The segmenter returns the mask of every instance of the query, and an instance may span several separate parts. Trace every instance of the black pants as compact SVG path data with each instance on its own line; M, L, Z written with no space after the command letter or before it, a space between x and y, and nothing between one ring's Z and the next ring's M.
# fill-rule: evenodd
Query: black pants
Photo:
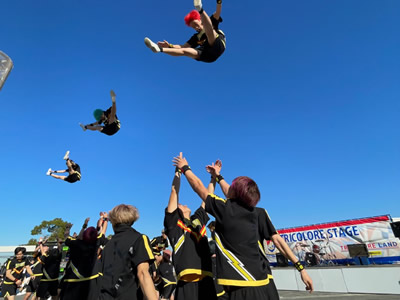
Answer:
M216 292L213 280L213 278L207 276L200 281L196 282L190 282L178 281L175 293L175 300L217 300Z
M273 280L269 280L269 284L263 286L257 287L229 287L225 290L227 290L228 298L226 299L233 300L253 300L257 299L270 300L280 300L279 295Z

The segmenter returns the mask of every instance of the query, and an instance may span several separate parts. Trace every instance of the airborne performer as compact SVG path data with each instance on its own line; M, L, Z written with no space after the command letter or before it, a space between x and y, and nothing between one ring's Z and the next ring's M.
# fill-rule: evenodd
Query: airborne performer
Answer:
M116 114L116 94L112 89L110 92L112 102L112 106L105 111L100 109L96 109L93 114L97 122L93 123L87 125L79 124L84 132L88 129L94 131L100 131L100 132L110 136L118 132L120 128L120 122Z
M201 0L194 0L194 5L196 9L192 11L184 18L186 25L193 28L196 32L184 45L175 45L166 41L155 43L146 37L145 42L146 46L156 53L163 52L172 56L186 56L199 61L210 63L215 61L222 55L226 48L225 35L218 27L220 22L222 22L222 18L220 17L222 5L222 0L217 0L216 12L210 17L208 15L203 9Z
M66 160L66 164L68 168L68 169L64 170L60 170L56 171L49 168L46 174L46 175L51 176L54 178L59 179L66 181L70 183L73 183L77 181L80 181L81 177L81 173L80 166L69 158L69 151L67 151L63 159ZM69 175L67 176L55 175L55 173L68 173Z

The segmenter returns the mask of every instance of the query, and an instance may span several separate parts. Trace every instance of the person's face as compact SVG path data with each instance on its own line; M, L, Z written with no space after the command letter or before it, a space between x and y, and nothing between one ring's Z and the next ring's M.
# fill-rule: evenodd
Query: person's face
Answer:
M201 32L199 31L203 30L203 26L201 20L194 20L190 22L190 27L191 27L198 32Z
M178 207L182 212L185 218L190 219L191 210L189 209L187 205L183 205L179 204Z
M158 265L159 264L160 264L162 260L163 256L162 258L162 255L155 255L155 259Z
M15 255L17 259L18 260L22 260L22 259L24 255L22 251L20 251Z

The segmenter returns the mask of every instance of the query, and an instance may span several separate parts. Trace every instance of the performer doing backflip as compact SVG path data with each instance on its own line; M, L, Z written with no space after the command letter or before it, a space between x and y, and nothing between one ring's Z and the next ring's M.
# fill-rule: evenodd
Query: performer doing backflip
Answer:
M196 10L191 11L185 18L186 25L191 27L197 31L184 45L177 45L171 44L166 41L155 43L146 37L145 42L146 46L156 53L163 52L172 56L185 56L204 62L210 63L215 61L222 55L226 48L225 35L218 27L220 22L222 22L222 18L220 17L222 5L222 0L217 0L217 6L216 11L210 18L208 15L203 9L201 0L194 0L194 5Z
M112 102L112 106L105 111L100 109L96 109L93 114L97 122L93 123L87 125L79 124L84 131L88 129L94 131L100 131L100 132L110 136L118 132L120 128L120 122L116 114L116 94L112 89L110 92Z

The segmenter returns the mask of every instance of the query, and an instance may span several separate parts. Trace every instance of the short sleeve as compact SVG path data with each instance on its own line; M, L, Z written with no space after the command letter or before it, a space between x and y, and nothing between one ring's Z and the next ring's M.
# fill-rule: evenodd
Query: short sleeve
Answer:
M152 251L150 247L150 243L148 237L145 235L143 235L137 239L134 244L130 247L129 252L131 256L131 261L133 266L137 267L140 264L144 262L149 262L150 265L154 260L154 256Z
M191 48L196 48L198 45L197 41L198 42L197 34L194 34L186 43L190 45Z
M266 210L259 208L258 211L259 232L261 238L266 240L270 240L273 235L278 233L277 232L270 219L268 214Z
M68 237L65 241L65 245L69 247L70 247L77 243L77 240L70 237Z
M218 29L219 23L221 23L223 21L221 17L218 18L220 19L216 19L213 14L210 18L211 21L214 29Z
M210 214L215 218L217 222L221 222L222 215L225 210L227 200L219 197L213 194L209 194L206 199L205 202L205 211Z
M97 238L97 245L98 247L103 246L105 246L108 242L109 240L103 235L105 234L100 234Z
M167 212L167 210L165 211L164 226L166 230L167 231L165 231L171 243L172 248L173 247L182 233L182 229L176 225L178 224L177 223L180 218L178 208L176 210L171 213Z
M197 209L191 218L192 220L192 224L196 226L200 225L201 227L205 225L206 225L210 218L208 216L205 210L201 207ZM197 223L199 222L200 224ZM197 220L199 221L196 221Z
M7 265L6 269L8 270L16 268L15 267L15 260L14 259L10 260L7 264Z

